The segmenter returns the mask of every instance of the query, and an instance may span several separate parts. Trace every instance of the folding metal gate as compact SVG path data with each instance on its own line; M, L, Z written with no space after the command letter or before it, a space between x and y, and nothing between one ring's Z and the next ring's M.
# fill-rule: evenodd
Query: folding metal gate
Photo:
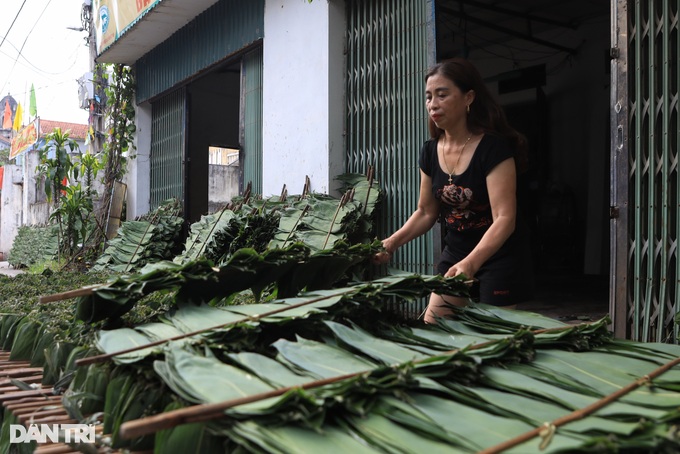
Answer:
M385 199L379 224L380 236L384 237L397 229L406 221L417 205L419 186L419 173L418 160L420 148L427 137L427 128L424 93L424 74L434 61L435 50L433 36L434 4L429 0L412 1L394 0L347 0L347 117L346 168L347 172L366 173L369 166L374 166L380 185L385 191ZM402 247L395 255L395 266L408 271L426 274L433 274L433 239L431 233Z
M678 342L678 329L675 320L678 313L680 266L678 243L680 236L680 176L678 162L680 119L678 115L678 80L680 76L680 62L678 58L680 44L678 0L612 0L612 190L611 194L612 240L612 311L616 336L642 341Z
M150 163L150 209L155 209L164 201L171 198L177 198L184 203L185 175L185 155L186 107L186 90L182 88L171 93L152 103L152 117Z
M263 128L263 52L261 47L245 55L242 62L242 89L243 95L241 113L243 117L240 164L242 173L241 184L252 183L252 194L262 194L263 150ZM245 188L241 187L240 191L241 195Z

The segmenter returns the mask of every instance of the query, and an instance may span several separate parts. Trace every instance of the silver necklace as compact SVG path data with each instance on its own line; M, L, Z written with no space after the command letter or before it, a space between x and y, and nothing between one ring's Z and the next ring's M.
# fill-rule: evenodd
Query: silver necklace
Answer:
M452 177L454 173L455 173L461 157L464 151L466 146L470 140L472 136L473 135L470 135L465 142L460 151L458 157L454 166L453 171L450 171L446 157L445 151L442 147L442 153L445 165L447 170L448 176L448 185L452 184Z

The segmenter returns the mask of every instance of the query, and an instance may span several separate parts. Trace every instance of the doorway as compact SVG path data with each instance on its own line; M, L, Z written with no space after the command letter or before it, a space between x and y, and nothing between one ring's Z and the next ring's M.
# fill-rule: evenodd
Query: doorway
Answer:
M520 178L518 201L521 211L532 229L533 249L537 281L536 299L520 309L534 310L567 320L602 316L608 312L609 290L609 183L610 7L608 2L519 0L486 1L482 0L437 0L436 5L436 40L438 60L459 56L466 57L478 67L488 86L503 107L512 126L527 136L530 146L529 170Z
M234 152L238 159L241 85L240 62L221 67L187 85L189 121L188 123L187 180L190 184L187 193L185 213L189 224L198 221L201 216L224 206L225 202L238 193L238 163L233 160ZM236 194L232 194L233 179L231 174L236 168ZM219 154L220 162L214 161Z

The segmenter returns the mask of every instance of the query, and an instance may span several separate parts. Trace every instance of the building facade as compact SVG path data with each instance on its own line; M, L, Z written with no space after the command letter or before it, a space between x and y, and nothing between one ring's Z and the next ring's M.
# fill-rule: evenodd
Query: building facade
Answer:
M266 195L279 194L285 183L289 193L301 191L307 175L314 191L335 194L335 177L344 172L366 172L370 165L386 194L380 221L381 235L397 229L415 208L419 183L418 152L427 135L422 76L435 61L458 55L472 59L507 112L512 125L529 137L531 166L521 182L520 205L533 230L535 262L544 287L559 281L567 292L571 282L590 275L609 286L610 310L617 336L646 340L675 339L676 255L678 209L675 199L677 124L677 6L674 2L584 1L550 3L529 1L377 0L255 0L204 0L193 2L145 2L98 42L97 60L134 66L137 77L137 156L128 172L129 208L134 216L144 213L170 196L183 199L187 220L192 221L208 210L208 151L211 146L239 149L241 188L252 182L254 191ZM398 251L394 264L409 271L432 273L440 241L436 230ZM112 21L106 14L114 0L93 2L98 31Z

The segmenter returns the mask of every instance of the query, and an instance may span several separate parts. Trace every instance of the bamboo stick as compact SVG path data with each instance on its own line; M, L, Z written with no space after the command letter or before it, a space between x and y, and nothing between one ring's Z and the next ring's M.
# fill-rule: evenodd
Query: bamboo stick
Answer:
M53 396L47 396L44 398L34 398L33 400L21 402L22 401L14 402L10 402L4 405L5 408L13 412L17 410L28 409L36 409L54 406L61 406L62 395L55 395Z
M323 245L322 249L326 248L328 241L333 229L335 222L340 211L348 202L353 196L355 190L350 189L343 195L339 202L336 210L332 220Z
M300 385L280 388L269 391L227 401L210 404L202 404L162 413L148 417L123 423L120 428L119 434L124 439L131 439L183 424L201 422L219 418L224 416L224 411L230 408L271 398L280 396L288 392L299 389L311 389L364 375L370 374L373 370L367 370L359 372L307 382ZM436 357L442 357L454 355L464 350L476 350L497 343L499 340L492 340L460 349L454 349L438 355L411 362L415 365L430 360ZM575 328L571 326L536 330L531 333L538 334L563 331Z
M495 446L482 450L477 454L494 454L499 453L523 443L541 435L541 433L553 433L556 428L581 419L601 409L640 387L648 383L653 379L663 374L680 363L680 358L676 358L626 386L594 403L541 426ZM545 440L549 443L549 439Z
M218 418L224 415L224 410L240 405L279 396L287 392L299 389L310 389L352 378L371 371L348 374L309 382L296 386L281 388L220 403L197 405L144 418L127 422L121 425L119 433L123 439L129 439L188 423L200 422Z
M94 284L96 285L87 286L77 289L59 293L50 295L42 296L38 299L40 303L46 303L60 301L73 298L84 296L88 296L93 294L95 289L103 286L106 284Z
M41 397L39 396L48 397L52 392L52 388L47 387L39 389L26 391L13 392L10 394L6 394L0 395L0 403L3 403L14 400L17 400L28 397Z
M369 184L364 202L362 209L362 214L365 215L367 207L368 202L373 185L374 177L374 167L369 165L367 177Z
M116 352L88 357L82 358L75 361L76 366L81 366L103 361L113 357L126 354L131 353L170 342L183 339L208 332L245 322L273 315L320 301L334 297L347 295L355 290L353 290L327 295L307 301L292 305L284 305L280 308L276 309L254 316L245 316L240 319L215 326L198 330L169 338L156 341Z
M298 225L301 220L308 212L310 208L310 205L306 205L303 209L299 217L296 221L293 227L289 233L285 241L283 242L282 247L285 247L286 244L290 239L295 232L296 229Z
M147 226L140 240L137 244L136 248L126 265L124 272L128 272L127 271L131 263L134 259L138 252L140 247L151 227L154 226L157 221L161 211L157 211L154 215L152 219Z

